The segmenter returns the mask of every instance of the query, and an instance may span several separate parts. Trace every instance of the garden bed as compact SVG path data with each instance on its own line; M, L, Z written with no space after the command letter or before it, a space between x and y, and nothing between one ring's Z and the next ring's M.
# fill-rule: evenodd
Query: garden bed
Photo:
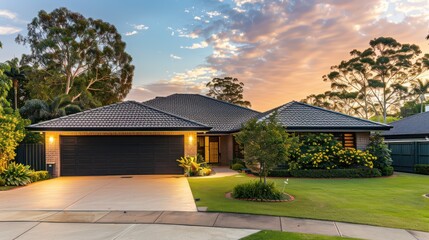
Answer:
M232 196L232 192L229 192L225 194L225 198L239 200L247 201L260 202L289 202L295 200L295 199L292 195L285 193L284 192L285 199L279 200L262 199L252 198L235 198Z

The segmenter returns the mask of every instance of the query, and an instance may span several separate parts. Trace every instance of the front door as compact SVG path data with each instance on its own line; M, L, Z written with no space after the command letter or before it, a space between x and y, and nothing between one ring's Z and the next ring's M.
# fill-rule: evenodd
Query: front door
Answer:
M211 136L209 138L209 151L210 155L209 158L209 163L218 163L219 161L219 137Z

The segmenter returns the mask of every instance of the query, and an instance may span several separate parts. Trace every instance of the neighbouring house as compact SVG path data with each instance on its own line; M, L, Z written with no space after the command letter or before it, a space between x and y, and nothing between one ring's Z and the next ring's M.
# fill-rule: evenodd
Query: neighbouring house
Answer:
M294 101L263 113L198 94L175 94L165 97L159 97L142 103L127 101L98 108L31 125L27 129L45 133L46 145L46 163L55 164L55 176L131 174L176 174L182 171L178 166L176 160L182 156L200 154L209 163L224 165L229 165L233 158L241 158L242 154L233 134L239 131L244 123L253 118L263 120L275 112L279 121L288 131L303 134L310 132L332 133L346 147L365 148L369 141L370 132L388 130L391 126L357 118Z
M419 164L429 164L429 108L427 107L427 111L422 113L416 114L406 118L390 123L394 128L383 133L385 140L388 144L390 149L394 167L396 171L414 172L414 165Z
M387 141L391 142L396 141L429 141L429 111L424 112L410 116L394 122L389 124L394 127L390 130L383 133L383 135Z

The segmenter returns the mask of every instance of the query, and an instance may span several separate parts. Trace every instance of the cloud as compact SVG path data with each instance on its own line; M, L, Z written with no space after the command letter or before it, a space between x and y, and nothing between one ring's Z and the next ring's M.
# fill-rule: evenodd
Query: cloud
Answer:
M354 49L364 50L369 47L369 41L379 36L390 36L402 43L414 43L420 46L425 54L429 52L429 46L426 39L429 16L429 6L426 0L406 0L402 1L392 0L363 1L359 0L341 1L298 0L294 1L270 0L236 0L231 3L221 2L212 6L209 12L216 11L228 18L220 17L212 18L209 24L198 19L194 19L194 24L182 33L195 33L202 41L183 48L194 49L211 47L212 51L207 57L203 65L180 73L176 73L161 81L142 86L154 95L159 95L187 91L204 91L203 82L208 82L210 78L226 75L236 77L245 84L244 97L252 102L254 109L266 110L292 100L300 100L310 94L323 92L329 89L329 83L322 82L322 75L329 73L331 67L350 57L349 52Z
M137 30L148 30L149 28L149 27L143 24L138 24L140 25L131 25Z
M126 36L130 36L134 35L138 33L138 31L134 30L135 31L127 32L125 34Z
M170 54L170 58L177 60L181 60L183 58L178 56L177 56L173 54Z
M0 26L0 35L9 35L17 33L21 31L21 29L16 27Z
M195 16L194 19L197 20L202 20L202 18L198 16Z
M211 18L218 16L222 15L221 14L220 12L216 11L209 11L211 12L206 12L207 15Z
M11 19L13 20L17 18L17 14L8 10L4 9L0 9L0 17Z
M196 49L205 48L209 45L206 41L202 41L199 43L195 43L190 46L187 46L183 47L183 46L180 48L192 49Z

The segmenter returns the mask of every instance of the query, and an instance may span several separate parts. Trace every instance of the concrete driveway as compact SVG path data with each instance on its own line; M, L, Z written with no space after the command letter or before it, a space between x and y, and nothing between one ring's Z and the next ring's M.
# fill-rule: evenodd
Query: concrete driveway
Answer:
M6 191L0 192L0 210L66 210L97 211L109 210L130 211L197 211L196 206L188 183L186 178L181 176L153 175L140 175L136 176L108 176L86 177L62 177L45 181L34 183L28 186Z

